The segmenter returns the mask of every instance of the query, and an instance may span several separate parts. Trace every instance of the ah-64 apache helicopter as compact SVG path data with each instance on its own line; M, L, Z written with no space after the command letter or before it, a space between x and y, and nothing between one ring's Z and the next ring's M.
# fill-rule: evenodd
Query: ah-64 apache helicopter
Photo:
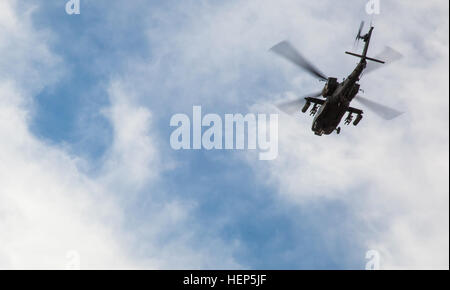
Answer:
M357 100L366 107L381 117L388 120L395 118L403 113L359 96L360 88L359 81L363 72L367 73L376 69L387 62L374 58L368 57L367 54L374 27L372 26L367 34L361 35L364 26L364 22L362 22L355 40L355 44L361 40L365 43L364 49L361 55L349 52L346 53L353 56L360 57L360 61L352 73L340 83L337 78L327 77L308 61L288 42L284 41L271 48L272 51L293 63L326 83L322 91L312 94L307 97L296 100L283 103L277 105L281 110L290 114L296 112L302 104L303 105L302 112L306 113L312 104L311 115L315 116L312 127L315 134L321 136L324 134L329 135L335 131L340 135L341 128L338 126L346 113L345 124L348 125L353 122L355 126L359 124L363 117L363 111L350 106L351 100ZM378 58L386 58L386 61L392 62L401 58L401 55L392 49L387 47L383 53L378 56ZM321 95L324 99L318 98ZM367 61L374 62L368 64ZM353 115L357 116L353 120Z

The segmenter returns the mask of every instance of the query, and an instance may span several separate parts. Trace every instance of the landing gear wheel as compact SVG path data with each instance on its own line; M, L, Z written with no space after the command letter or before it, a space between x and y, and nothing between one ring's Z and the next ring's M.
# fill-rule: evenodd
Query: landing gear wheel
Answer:
M339 127L336 129L336 133L339 135L341 131L341 127Z

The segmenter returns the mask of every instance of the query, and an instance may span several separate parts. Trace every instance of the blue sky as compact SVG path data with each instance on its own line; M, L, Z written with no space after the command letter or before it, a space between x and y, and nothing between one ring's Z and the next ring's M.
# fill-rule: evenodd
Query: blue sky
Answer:
M374 248L382 253L386 267L448 267L448 258L430 259L448 248L448 161L429 161L435 151L448 156L448 134L432 129L437 120L421 120L419 108L424 108L448 129L448 98L446 110L436 101L424 105L419 99L412 105L405 93L414 98L424 91L436 96L448 93L448 83L442 82L430 92L428 83L420 81L420 74L427 73L432 77L448 75L448 66L442 65L437 56L448 58L448 12L442 12L432 19L426 16L449 6L447 1L432 1L421 9L383 1L383 13L376 18L374 54L386 45L397 45L406 57L406 61L362 82L369 92L391 106L400 106L411 113L389 124L369 115L360 128L345 128L344 135L317 138L310 132L310 118L280 116L280 157L274 162L260 162L252 151L173 151L169 143L171 115L178 113L192 114L192 105L201 105L205 112L217 113L278 112L268 104L280 99L317 90L321 84L270 54L267 49L283 39L290 39L330 74L343 78L356 62L342 53L352 49L352 39L361 19L371 19L364 12L365 1L352 1L337 5L330 1L313 4L306 1L282 1L277 5L269 1L103 1L81 0L81 15L67 15L62 1L37 1L31 13L29 3L21 1L7 1L7 9L25 24L17 31L27 39L26 44L5 38L4 42L30 47L45 46L44 52L30 49L36 59L23 58L25 62L9 80L2 67L1 81L14 83L4 89L11 93L24 91L25 106L16 106L14 100L5 104L19 117L23 113L30 117L22 119L24 137L9 147L34 152L8 161L14 164L35 164L38 193L28 187L17 193L14 185L21 176L12 175L3 192L5 200L17 205L24 217L36 217L37 222L4 219L4 228L34 229L42 229L42 243L23 244L27 251L46 254L47 263L37 253L22 257L14 234L2 241L4 250L0 252L0 268L64 267L65 252L71 248L79 252L82 268L234 268L267 269L364 269L366 251ZM56 204L67 216L68 228L61 224L51 229L52 211L41 215ZM404 27L411 16L425 21L417 36ZM23 205L31 194L44 210L32 210ZM438 225L429 232L431 241L423 241L423 230L438 220ZM408 91L409 73L418 86ZM423 203L422 188L430 190L430 198ZM62 237L69 231L77 242L68 242ZM439 167L439 175L420 178ZM31 74L37 82L26 83ZM412 197L405 197L405 191L413 191ZM6 35L13 34L13 28L7 28ZM23 168L17 167L17 172L29 172ZM420 42L426 36L431 40L425 43ZM50 175L39 177L39 172Z

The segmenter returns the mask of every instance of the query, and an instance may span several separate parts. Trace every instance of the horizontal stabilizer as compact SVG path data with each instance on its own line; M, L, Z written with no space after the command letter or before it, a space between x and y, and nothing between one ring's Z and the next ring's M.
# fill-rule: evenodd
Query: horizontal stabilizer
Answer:
M347 54L357 57L365 59L376 62L383 64L386 62L373 58L372 58L365 56L349 52L344 52Z

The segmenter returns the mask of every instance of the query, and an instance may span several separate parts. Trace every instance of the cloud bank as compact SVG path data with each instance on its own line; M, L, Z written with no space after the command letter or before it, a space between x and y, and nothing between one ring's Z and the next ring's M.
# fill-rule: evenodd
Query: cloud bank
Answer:
M125 212L129 206L136 202L138 194L146 186L150 186L167 165L161 165L152 135L151 112L146 108L134 103L132 96L125 93L118 82L111 83L108 93L111 105L101 110L113 128L113 142L102 160L102 168L97 174L89 175L84 170L87 161L71 154L66 145L57 145L38 138L30 132L29 124L33 114L34 96L45 86L50 86L62 70L64 60L53 54L45 44L51 36L48 32L35 30L30 22L31 9L14 1L2 1L0 52L4 55L1 66L0 91L0 137L0 182L0 269L49 269L80 268L87 269L110 268L166 268L203 267L215 259L216 255L207 246L197 250L190 249L191 234L176 234L187 218L193 206L172 200L155 200L152 213L146 216L150 221L134 223L126 218ZM224 266L236 266L232 258L220 257ZM164 235L171 238L169 242L162 243Z
M53 142L36 136L30 129L36 113L36 95L73 72L69 57L51 50L54 43L63 43L55 27L35 28L33 19L48 3L33 8L19 1L7 0L0 5L0 101L0 268L64 268L74 262L71 253L77 252L81 268L353 268L364 268L365 250L380 251L382 268L448 268L448 150L448 2L439 0L408 4L382 1L381 15L375 17L375 39L370 54L381 51L384 45L391 45L404 54L404 60L361 80L366 96L407 111L405 115L389 124L368 113L358 128L343 128L343 135L317 139L310 131L310 118L300 115L293 119L280 114L279 159L261 164L250 152L218 154L172 152L169 147L169 119L172 114L190 112L193 105L202 105L209 111L220 114L250 110L276 112L270 103L289 95L303 95L322 86L266 51L269 47L288 38L330 75L342 77L353 68L355 60L346 57L342 51L351 50L352 38L364 12L362 1L347 1L338 5L333 1L229 1L222 3L187 1L158 5L136 0L133 4L116 2L105 9L107 0L84 5L80 16L95 14L109 24L92 26L79 46L80 52L95 56L95 65L82 67L105 84L106 104L86 111L100 115L111 128L111 137L103 154L96 161L76 155L70 143ZM118 49L110 53L97 53L92 40L106 41L101 28L115 32L109 41ZM142 34L146 45L138 51L120 39L124 35L130 43ZM85 120L79 122L81 135L95 126ZM105 133L97 129L88 134L102 139ZM134 32L130 34L125 27L127 22ZM128 15L136 16L131 24Z

